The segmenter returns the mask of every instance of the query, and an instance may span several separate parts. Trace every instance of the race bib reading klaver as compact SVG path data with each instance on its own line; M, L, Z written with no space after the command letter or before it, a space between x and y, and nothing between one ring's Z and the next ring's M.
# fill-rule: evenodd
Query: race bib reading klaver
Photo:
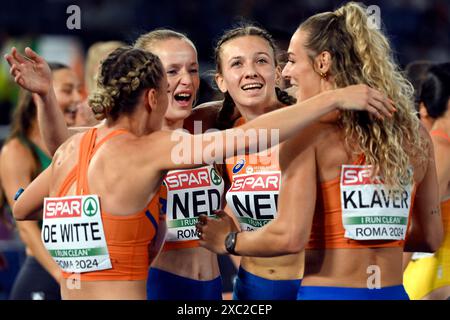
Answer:
M402 191L396 191L390 190L378 179L371 179L371 167L358 165L343 165L341 172L341 180L340 184L341 196L342 220L345 231L345 237L356 240L404 240L406 235L409 214L411 202L411 197L412 185L407 185Z
M56 198L44 198L44 205L42 235L42 240L45 246L55 261L64 271L79 273L103 270L112 268L101 218L101 213L99 199L97 195L86 195L84 196L71 196Z

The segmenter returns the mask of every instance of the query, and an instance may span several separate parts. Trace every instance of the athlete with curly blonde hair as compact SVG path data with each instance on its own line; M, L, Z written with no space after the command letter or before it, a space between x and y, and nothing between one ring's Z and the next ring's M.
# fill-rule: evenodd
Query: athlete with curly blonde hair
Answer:
M292 37L288 51L289 59L282 73L298 90L297 99L303 101L334 88L363 83L378 89L392 100L397 110L392 117L384 119L376 118L365 112L338 112L322 118L280 147L280 166L283 174L279 200L278 215L272 222L253 232L236 232L231 218L221 211L219 221L202 216L197 227L202 234L202 245L218 253L235 253L240 255L267 257L299 252L306 247L304 276L297 299L408 299L402 284L402 250L435 251L442 240L442 224L440 220L438 191L432 144L428 133L420 125L414 110L411 85L401 74L393 59L389 43L382 32L369 27L365 8L355 3L349 3L335 11L316 14L302 23Z

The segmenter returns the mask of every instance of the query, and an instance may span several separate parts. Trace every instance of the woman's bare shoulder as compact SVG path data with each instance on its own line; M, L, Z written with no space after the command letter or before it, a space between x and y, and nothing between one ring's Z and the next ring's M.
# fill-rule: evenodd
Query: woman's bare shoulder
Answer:
M284 142L282 148L290 153L292 152L297 153L301 152L307 148L314 147L322 140L326 137L328 133L332 131L332 126L326 123L318 122L318 121L309 125L300 131L298 134Z
M5 167L8 168L10 165L19 170L18 167L22 170L26 168L33 168L36 164L32 152L19 138L15 137L7 141L3 146L0 153L0 158ZM8 166L5 165L8 164Z
M78 145L79 145L84 132L78 132L80 133L76 133L71 136L59 146L55 153L53 157L53 161L70 156L72 156L77 149Z

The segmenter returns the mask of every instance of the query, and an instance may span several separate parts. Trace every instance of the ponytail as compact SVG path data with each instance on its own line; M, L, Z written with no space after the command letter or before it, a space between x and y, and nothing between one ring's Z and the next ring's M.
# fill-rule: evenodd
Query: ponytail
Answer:
M217 116L216 123L216 127L220 130L225 130L233 127L234 123L237 119L237 117L234 117L235 111L235 104L232 98L228 92L226 92L225 91L223 104Z
M297 101L297 99L289 95L289 93L283 90L278 87L275 87L276 94L278 101L287 106L289 106L295 104Z
M419 121L416 115L413 100L413 88L411 84L403 75L395 60L388 40L382 31L371 27L368 20L365 7L354 2L350 2L335 11L322 13L312 16L299 26L299 30L307 33L307 39L304 45L309 53L309 57L312 63L317 55L327 50L330 54L332 61L329 73L338 88L356 84L366 84L377 89L385 94L395 103L396 111L392 119L378 120L372 120L366 113L346 111L341 114L340 124L345 132L345 141L348 148L356 153L364 153L367 164L373 166L375 175L382 175L388 185L396 188L401 186L403 181L412 182L412 177L408 169L413 159L417 164L425 164L427 147L419 132Z

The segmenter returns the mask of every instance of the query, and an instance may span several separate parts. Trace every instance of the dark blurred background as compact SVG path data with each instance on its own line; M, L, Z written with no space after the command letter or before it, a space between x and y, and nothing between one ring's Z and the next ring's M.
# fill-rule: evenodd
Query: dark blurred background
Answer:
M32 37L47 34L78 36L86 48L94 41L116 39L131 42L141 33L159 27L168 27L185 32L192 38L199 50L200 60L210 61L212 45L217 37L241 17L259 23L277 36L287 40L299 23L309 16L319 12L333 10L346 1L320 0L169 0L164 1L130 0L125 1L115 0L72 1L58 0L36 1L2 1L0 13L1 41L5 41L10 36L28 36ZM448 0L373 0L361 1L367 5L379 5L381 17L402 63L421 58L444 59L449 57L450 24L449 20L450 8ZM81 10L81 30L67 30L66 25L67 15L66 10L70 4L77 4Z

